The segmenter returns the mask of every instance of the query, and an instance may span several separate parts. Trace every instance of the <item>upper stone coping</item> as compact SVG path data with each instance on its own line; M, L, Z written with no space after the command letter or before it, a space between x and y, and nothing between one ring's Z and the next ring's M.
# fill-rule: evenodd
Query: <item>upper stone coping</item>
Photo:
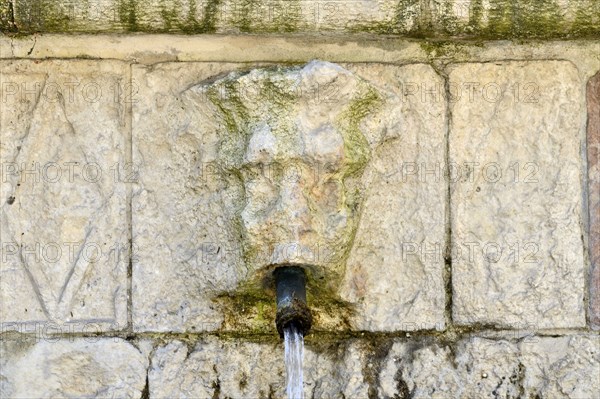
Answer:
M366 33L422 38L469 38L492 39L527 38L586 38L600 36L600 2L593 0L345 0L207 0L200 1L182 0L105 0L101 2L84 2L73 0L52 0L42 1L20 0L5 0L0 3L0 29L4 32L22 33L51 32L87 33L96 32L141 32L199 34L222 33L262 33L273 34L322 33L344 35Z

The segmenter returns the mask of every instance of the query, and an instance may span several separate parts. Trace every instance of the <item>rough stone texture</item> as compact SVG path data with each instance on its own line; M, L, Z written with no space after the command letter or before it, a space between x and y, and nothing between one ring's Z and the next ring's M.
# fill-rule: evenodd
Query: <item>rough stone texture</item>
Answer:
M192 349L181 342L175 341L156 349L151 360L149 375L150 398L164 399L176 397L187 398L209 398L214 397L227 398L285 398L285 372L282 344L264 344L232 340L221 340L210 337L197 343ZM350 341L323 352L318 352L306 347L304 359L304 389L306 397L349 398L363 398L368 396L368 386L362 374L362 368L365 363L364 354L359 343Z
M554 338L536 338L519 344L521 355L521 361L525 370L525 376L523 382L525 395L545 397L590 398L599 397L600 390L600 337L596 335L574 335Z
M496 397L511 398L519 398L519 384L522 371L518 369L518 353L516 345L506 341L495 341L479 338L457 342L454 354L451 347L434 343L413 348L410 343L402 342L394 343L381 369L379 397L392 397L397 394L410 393L412 398L448 398L452 397L471 398L492 398Z
M335 343L306 344L304 360L305 397L350 398L383 397L440 398L534 398L595 398L600 392L600 381L597 377L600 371L600 336L583 334L561 337L541 337L535 336L486 338L476 337L464 338L455 343L440 343L427 338L397 339L369 345L367 340L357 339L339 341ZM208 337L190 346L178 341L163 344L154 350L149 373L150 398L166 398L175 397L198 398L222 397L241 398L285 397L285 375L282 344L264 343Z
M139 100L134 105L134 162L140 169L140 182L133 199L134 264L133 281L134 326L139 330L211 330L231 327L213 299L238 288L243 281L256 279L262 266L279 263L277 242L285 244L298 233L301 248L318 249L307 258L305 251L296 252L284 261L313 265L311 284L326 273L321 286L339 290L335 282L344 277L339 296L359 308L351 317L352 328L377 330L440 328L443 324L444 292L442 280L446 183L442 179L440 166L444 159L445 110L442 81L429 66L336 65L316 62L303 67L266 74L260 70L215 81L208 79L241 66L206 64L165 64L150 68L134 68L133 77L139 88ZM252 103L275 103L270 111L257 114L271 116L266 125L275 132L290 123L303 132L322 119L337 127L325 136L334 139L336 131L350 136L349 144L329 146L355 159L340 164L345 173L357 173L364 149L373 158L357 187L366 187L372 202L361 207L364 220L355 239L356 251L349 255L347 274L343 270L348 238L352 239L357 219L353 209L338 212L341 197L350 205L356 189L344 175L343 194L330 184L340 168L310 146L308 138L299 157L293 156L289 133L277 145L256 133L249 135L246 147L237 147L245 141L219 141L223 135L244 134L240 127L254 126ZM238 166L240 155L245 163L256 150L257 143L278 149L276 162L266 162L259 176L275 181L290 160L302 160L298 192L280 189L297 180L283 180L275 185L248 178L251 168ZM285 105L275 91L264 100L254 98L272 82L284 87L290 80L303 82L301 101ZM302 231L292 232L294 214L260 222L268 213L255 211L276 191L276 209L307 209L300 219ZM336 311L327 308L315 322L318 329L344 322ZM423 183L414 167L427 161L441 173ZM330 307L319 302L325 294L311 289L314 309ZM414 250L425 243L438 248L433 257ZM299 192L311 201L310 208L298 206ZM341 223L351 229L322 228L321 224ZM427 204L412 211L410 219L405 216L406 208ZM260 317L261 326L272 317L268 312ZM276 112L281 106L295 110L286 113ZM380 195L393 189L397 196ZM251 308L257 307L246 300L242 302ZM244 186L231 177L240 176ZM321 107L321 113L314 113L315 106ZM283 220L290 224L276 228ZM220 97L211 98L214 89Z
M459 64L451 66L449 74L450 90L453 96L451 112L450 153L453 309L453 320L461 324L481 323L512 327L530 325L538 328L585 326L584 295L584 263L582 237L582 165L580 149L585 123L583 85L574 64L560 61Z
M7 32L75 32L126 31L203 33L244 32L280 33L307 32L353 33L364 32L422 37L481 37L485 38L532 37L588 37L599 33L600 8L596 0L400 0L301 0L205 0L201 1L183 0L106 0L90 2L71 0L8 0L0 3L0 26Z
M58 397L83 398L140 398L146 382L146 372L149 361L133 346L121 339L113 338L83 338L43 340L36 343L32 338L26 339L19 337L15 339L3 339L0 343L0 395L4 398L54 398Z
M600 72L589 80L587 87L587 108L588 112L587 141L588 183L589 232L589 242L591 267L590 286L590 320L593 327L600 330Z
M372 159L363 176L365 201L354 245L348 259L344 283L340 291L342 298L356 305L356 312L351 320L353 328L361 330L386 331L429 329L443 329L445 300L443 280L447 184L442 174L445 157L446 112L443 79L428 65L409 65L402 67L380 66L352 66L352 70L369 80L381 90L388 91L387 108L381 113L387 117L382 144L374 150Z
M241 67L233 64L162 64L149 68L134 66L132 76L135 88L139 88L133 108L133 162L140 171L138 184L134 189L132 209L133 217L133 321L135 329L156 331L213 330L221 326L223 317L210 299L220 291L233 290L245 274L238 239L230 229L220 193L224 185L214 169L215 136L201 134L212 127L208 112L202 120L202 110L186 108L182 94L188 88L211 77Z
M435 343L421 343L395 342L383 363L379 378L378 397L438 398L534 398L595 398L600 394L600 381L597 377L600 373L600 338L596 335L574 335L554 338L529 336L516 343L509 340L474 337L460 341L452 347Z
M357 225L362 202L360 179L370 156L371 148L383 137L384 129L380 123L367 123L379 112L385 100L380 92L367 82L337 64L320 61L313 61L301 67L287 68L254 69L245 73L233 73L224 78L189 89L191 109L207 108L217 123L218 144L215 155L218 178L227 180L223 194L230 223L240 225L244 259L249 279L260 278L272 268L284 265L298 265L306 268L312 281L323 280L322 285L337 286Z
M129 114L124 92L129 73L124 63L108 61L57 61L32 62L23 61L4 62L0 65L2 86L0 149L1 170L0 203L1 214L0 319L2 329L28 330L52 321L55 332L91 331L125 328L127 320L127 269L129 254L127 211L127 185L129 176L126 154L129 140L128 125Z

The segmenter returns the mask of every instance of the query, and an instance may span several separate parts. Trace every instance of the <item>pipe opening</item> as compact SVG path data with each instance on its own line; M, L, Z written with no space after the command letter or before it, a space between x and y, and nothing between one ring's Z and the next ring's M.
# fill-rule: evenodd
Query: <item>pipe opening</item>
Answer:
M293 266L284 266L278 268L273 272L276 286L277 303L276 324L279 334L283 339L283 329L289 326L294 326L304 337L311 328L312 320L312 316L306 302L306 276L304 271L301 267Z

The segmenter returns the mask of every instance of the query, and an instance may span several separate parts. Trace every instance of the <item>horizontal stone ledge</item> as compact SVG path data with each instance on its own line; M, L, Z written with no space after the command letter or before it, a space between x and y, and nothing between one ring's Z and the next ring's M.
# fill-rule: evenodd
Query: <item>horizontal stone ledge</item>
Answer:
M404 339L411 340L430 339L450 343L475 337L490 339L519 340L528 339L557 338L577 335L594 334L593 330L589 328L549 329L537 329L530 325L516 326L512 329L495 329L488 327L452 327L443 331L431 330L417 330L385 332L357 331L319 331L311 330L305 339L308 344L314 344L357 339L369 341ZM247 341L263 343L276 343L282 341L274 327L272 331L231 331L181 332L142 332L89 330L84 332L62 331L50 328L45 329L40 326L36 328L29 326L19 329L13 324L0 332L0 341L30 341L39 342L43 341L54 342L62 340L76 340L81 339L87 342L95 342L103 339L135 341L154 340L158 339L162 342L177 340L188 340L193 342L204 339L215 339Z
M0 26L3 31L22 33L45 32L153 32L199 34L214 33L256 33L285 34L310 32L341 34L353 34L363 32L411 37L434 37L438 38L461 37L502 39L507 38L573 38L597 36L600 32L600 3L594 0L433 0L429 1L415 0L255 0L106 0L95 2L84 2L73 0L5 0L0 7Z
M447 62L467 62L471 61L488 62L503 60L534 60L557 59L573 61L584 76L590 77L598 71L597 50L597 40L509 41L440 41L400 38L384 38L374 35L359 35L333 38L325 36L296 36L252 35L245 36L227 35L194 35L141 34L129 35L107 34L68 34L49 33L29 36L10 37L0 35L0 59L28 59L35 60L51 58L68 59L113 59L143 64L180 61L225 62L270 62L303 63L315 59L326 59L331 62L378 62L404 64L442 61Z

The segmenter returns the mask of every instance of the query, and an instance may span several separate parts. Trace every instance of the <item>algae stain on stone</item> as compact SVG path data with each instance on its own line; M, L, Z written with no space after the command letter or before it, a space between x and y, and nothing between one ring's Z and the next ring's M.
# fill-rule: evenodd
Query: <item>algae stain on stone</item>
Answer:
M233 292L224 293L215 298L215 302L220 306L224 315L224 321L220 331L239 331L249 333L261 333L276 334L275 318L277 309L273 280L266 280L261 283L251 282L245 282ZM313 330L349 330L349 322L355 310L352 304L339 300L334 290L310 277L307 282L307 301L313 315Z
M171 1L165 0L161 0L160 7L160 14L162 21L162 28L156 29L159 31L168 32L175 31L187 34L193 34L212 33L216 32L220 7L222 0L209 0L200 4L205 6L202 11L202 16L199 21L197 17L199 4L196 0L190 0L186 9L183 9L180 0L175 0ZM180 15L180 9L184 14ZM167 4L171 4L170 8Z
M488 22L487 26L480 28L481 33L490 38L541 38L564 37L568 29L565 28L564 14L562 15L560 5L554 0L543 0L516 2L505 0L490 0L490 5Z
M482 22L483 10L482 0L472 0L469 11L469 18L468 27L471 31L480 27Z
M201 23L202 31L206 33L212 33L216 31L217 19L217 15L220 8L219 8L221 4L221 0L211 0L206 3L204 10L204 14Z
M169 1L169 3L173 3L172 7L168 8L167 4L167 0L161 0L159 8L160 8L160 13L163 23L163 27L161 30L169 32L173 30L173 26L176 24L178 17L176 9L177 10L181 8L180 0Z
M575 12L575 17L570 31L576 36L600 36L600 1L594 0L580 0L579 6Z
M344 142L345 152L349 159L349 163L350 168L344 172L344 176L348 176L353 175L357 170L362 170L370 158L369 145L365 137L361 132L360 125L364 118L381 107L383 103L382 99L376 91L372 87L368 87L361 96L360 95L350 103L348 110L343 113L337 123L341 132L344 137Z
M279 0L271 1L249 0L242 0L236 3L231 22L233 26L238 28L241 32L248 33L288 33L297 31L299 23L302 17L301 4L299 0Z
M455 34L459 32L460 28L457 16L453 13L453 4L450 0L446 0L443 5L443 11L438 15L439 24L443 32L447 34Z
M138 1L136 0L124 0L119 2L118 9L118 13L119 19L124 28L128 31L133 32L139 31L141 29L138 25L137 9Z
M51 0L49 1L30 2L25 3L27 17L27 21L16 21L19 22L24 22L28 29L34 31L67 31L74 30L72 24L73 22L68 9L62 6L60 1ZM15 4L17 6L21 6L21 10L17 7L17 11L23 12L22 8L25 8L22 4Z
M369 32L383 34L398 34L416 38L443 38L448 39L465 35L482 39L544 39L597 36L600 32L600 2L593 0L583 0L569 3L567 8L562 8L557 0L523 0L518 2L511 0L471 0L468 11L468 21L461 21L454 7L456 3L449 0L424 1L418 0L399 0L396 4L392 18L371 23L364 21L349 29L353 32ZM567 11L572 11L575 15L573 23L567 20Z
M0 31L5 32L15 32L18 30L15 21L15 16L13 4L11 1L0 1Z

